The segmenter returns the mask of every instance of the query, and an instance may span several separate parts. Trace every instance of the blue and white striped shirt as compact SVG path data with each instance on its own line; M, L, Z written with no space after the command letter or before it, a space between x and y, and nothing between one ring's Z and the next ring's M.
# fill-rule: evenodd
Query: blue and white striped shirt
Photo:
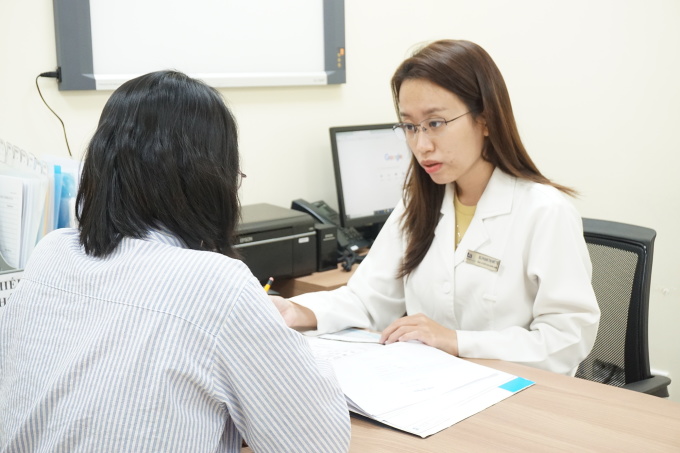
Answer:
M254 452L339 452L348 450L350 431L347 404L330 367L316 362L303 336L287 327L254 276L243 263L216 253L186 249L178 238L154 231L144 240L125 238L111 255L103 259L86 255L79 243L77 230L62 228L44 237L33 252L21 281L5 307L0 310L0 452L240 452L243 437Z

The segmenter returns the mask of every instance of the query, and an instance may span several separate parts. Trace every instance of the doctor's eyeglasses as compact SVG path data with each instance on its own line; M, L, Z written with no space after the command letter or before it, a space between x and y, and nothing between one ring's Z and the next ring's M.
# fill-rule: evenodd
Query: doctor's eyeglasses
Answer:
M395 133L401 140L408 141L415 141L418 131L420 130L431 138L441 134L445 130L445 126L449 123L454 121L472 112L468 111L452 119L448 120L441 118L431 118L416 124L405 122L395 124L392 128Z
M238 173L238 188L240 189L241 186L243 181L247 176L246 174L240 171Z

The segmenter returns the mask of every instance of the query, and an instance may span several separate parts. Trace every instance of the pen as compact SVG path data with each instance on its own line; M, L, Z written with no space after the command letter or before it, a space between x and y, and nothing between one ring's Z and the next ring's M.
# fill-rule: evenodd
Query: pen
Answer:
M270 277L267 282L264 286L264 287L265 292L268 292L271 287L272 283L273 283L274 279L273 277Z

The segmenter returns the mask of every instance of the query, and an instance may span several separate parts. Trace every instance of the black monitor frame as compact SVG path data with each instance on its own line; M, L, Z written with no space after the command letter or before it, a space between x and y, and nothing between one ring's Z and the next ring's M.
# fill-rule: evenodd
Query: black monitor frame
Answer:
M345 200L342 180L342 176L337 139L337 134L347 132L352 132L370 130L391 130L395 123L382 123L380 124L375 124L335 127L329 128L336 189L338 202L340 225L345 228L352 227L357 228L360 232L369 233L380 229L391 213L394 207L389 212L356 218L348 218L346 210ZM407 156L410 162L410 151Z

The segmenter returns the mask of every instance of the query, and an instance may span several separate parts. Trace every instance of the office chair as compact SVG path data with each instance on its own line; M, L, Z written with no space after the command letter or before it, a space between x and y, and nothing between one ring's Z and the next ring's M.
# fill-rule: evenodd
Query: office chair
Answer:
M648 343L648 312L654 241L657 233L652 229L616 222L584 218L583 222L585 239L588 247L593 267L592 283L601 312L599 329L593 350L579 366L576 376L582 378L662 397L668 397L669 377L653 376L650 371Z

